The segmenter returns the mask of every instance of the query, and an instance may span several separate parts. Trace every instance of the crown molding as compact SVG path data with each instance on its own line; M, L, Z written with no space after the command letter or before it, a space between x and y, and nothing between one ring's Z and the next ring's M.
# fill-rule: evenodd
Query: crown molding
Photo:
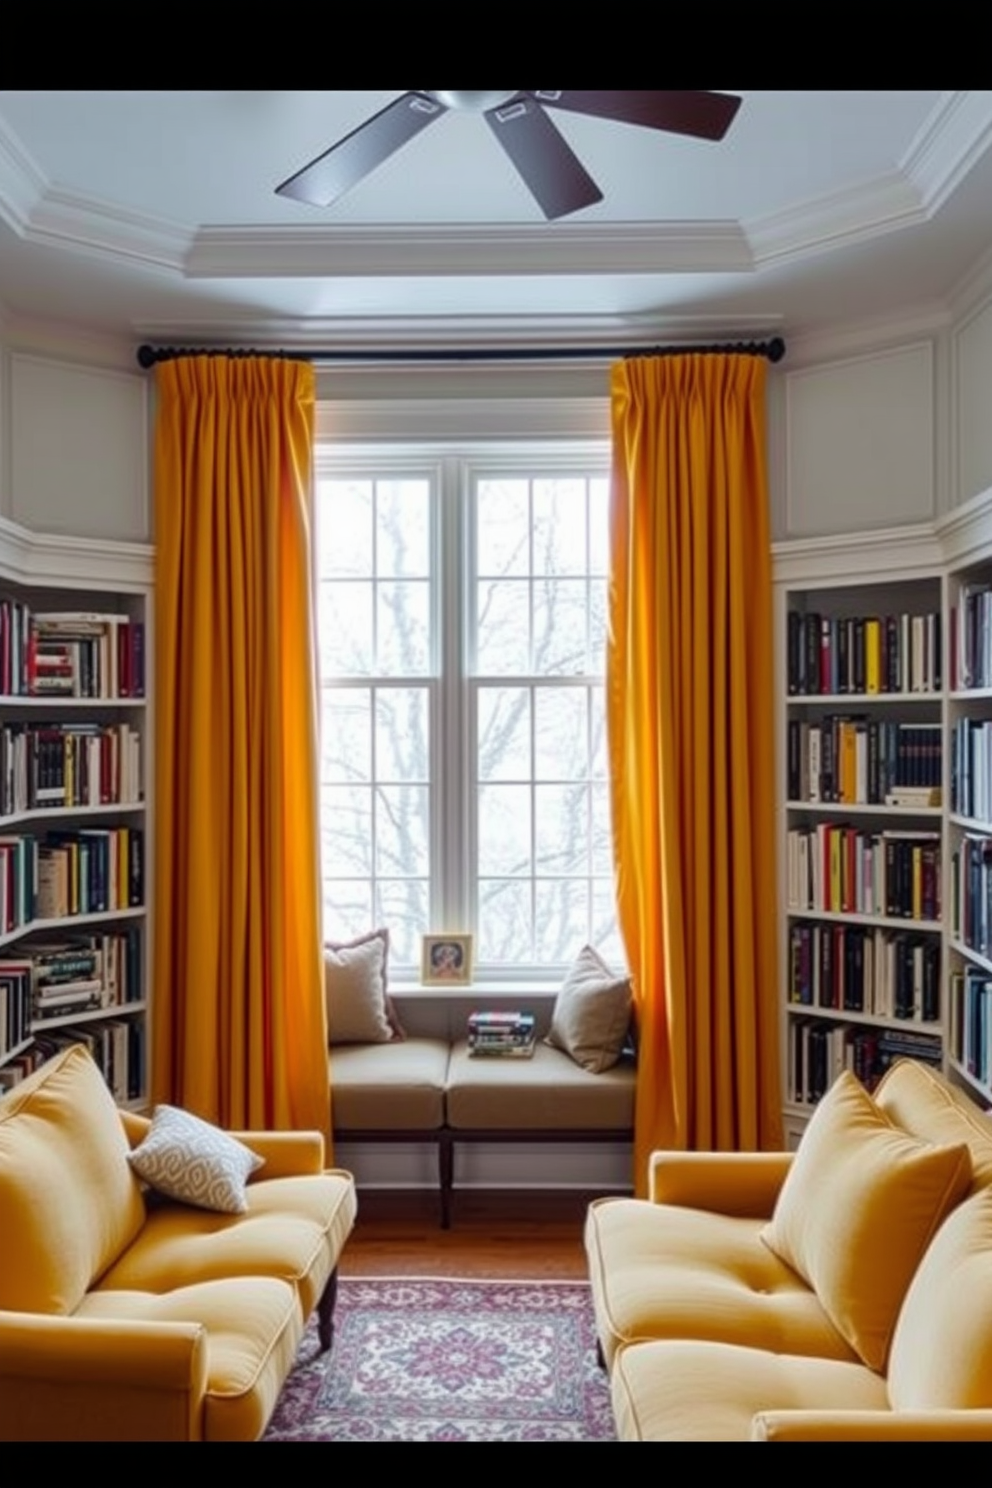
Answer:
M774 582L789 584L831 584L849 582L852 577L876 577L881 572L903 578L931 575L945 561L943 549L932 522L834 536L780 541L772 545Z
M134 343L130 337L77 324L45 320L9 312L4 317L0 316L0 334L5 348L11 353L55 358L62 361L130 373L136 373Z
M757 268L785 263L834 248L852 245L926 220L927 214L917 187L900 174L890 173L844 191L823 196L744 224Z
M48 187L48 182L40 168L24 147L17 135L4 125L4 121L0 117L0 217L18 236L24 236L32 214Z
M788 347L787 358L782 370L786 373L841 360L897 349L907 344L937 337L949 330L953 318L950 309L941 302L917 307L903 315L862 319L845 325L814 331L789 330L785 332Z
M215 319L147 322L135 328L137 338L166 344L252 347L260 349L294 348L319 350L404 352L484 347L500 350L535 352L552 345L557 348L602 346L604 358L621 343L627 349L647 350L666 341L757 340L781 332L782 318L778 316L673 315L646 312L623 315L534 315L309 317L305 322L292 318L226 321ZM363 369L355 363L356 375Z
M154 549L151 545L37 533L0 516L0 575L13 582L56 584L71 588L84 588L103 583L124 591L143 591L152 584L154 572Z
M900 167L917 188L929 215L936 213L977 162L992 142L992 91L967 90L946 92L908 147L900 162Z
M992 511L992 488L969 499L938 519L935 525L945 563L958 566L986 559L992 554L992 535L990 531L989 518Z
M548 223L478 226L430 226L391 224L376 228L348 226L205 228L197 233L185 263L188 278L291 277L411 277L625 273L750 273L754 266L746 237L736 222L624 224L554 222Z
M194 234L175 223L65 191L48 191L33 213L22 235L28 242L104 257L182 272Z

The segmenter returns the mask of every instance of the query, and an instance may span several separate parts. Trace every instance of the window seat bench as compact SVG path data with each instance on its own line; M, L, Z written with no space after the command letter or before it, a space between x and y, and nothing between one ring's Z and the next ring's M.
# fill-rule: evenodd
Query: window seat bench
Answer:
M565 1142L582 1144L633 1141L635 1074L633 1061L625 1058L605 1073L590 1074L567 1055L539 1041L531 1059L470 1055L466 1039L410 1037L389 1043L335 1046L330 1053L331 1105L334 1140L342 1143L411 1142L436 1144L441 1227L450 1228L454 1174L454 1153L457 1143Z

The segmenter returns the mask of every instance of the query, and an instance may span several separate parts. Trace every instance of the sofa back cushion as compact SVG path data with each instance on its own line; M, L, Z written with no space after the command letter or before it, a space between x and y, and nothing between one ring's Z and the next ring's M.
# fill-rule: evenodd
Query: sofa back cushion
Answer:
M818 1105L806 1129L762 1238L775 1253L807 1281L834 1325L870 1368L884 1371L892 1334L905 1294L930 1240L949 1211L969 1190L971 1172L967 1145L939 1147L916 1140L891 1123L852 1074L843 1073Z
M986 1186L960 1205L945 1221L926 1252L907 1293L893 1336L888 1379L890 1403L897 1410L992 1409L992 1190Z
M967 1142L972 1162L972 1187L976 1189L992 1183L992 1121L962 1092L954 1087L936 1071L918 1061L906 1058L893 1064L875 1090L873 1098L880 1109L899 1127L913 1136L941 1145Z
M145 1211L140 1185L127 1160L128 1146L114 1101L89 1051L78 1045L67 1048L14 1088L0 1103L0 1309L41 1313L72 1314L89 1288L131 1242L144 1223Z

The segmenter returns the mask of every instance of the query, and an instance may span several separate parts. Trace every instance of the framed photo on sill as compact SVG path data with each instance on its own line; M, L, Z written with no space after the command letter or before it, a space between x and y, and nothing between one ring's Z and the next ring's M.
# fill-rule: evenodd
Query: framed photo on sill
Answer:
M423 985L466 985L471 984L473 940L471 934L464 933L424 934L422 943L421 981Z

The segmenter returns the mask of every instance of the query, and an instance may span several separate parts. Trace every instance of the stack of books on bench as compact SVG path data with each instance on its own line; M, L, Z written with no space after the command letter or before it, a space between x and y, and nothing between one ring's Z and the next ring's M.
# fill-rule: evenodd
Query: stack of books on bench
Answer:
M468 1020L468 1040L470 1056L532 1057L535 1045L535 1026L533 1013L517 1011L479 1011L470 1014Z

